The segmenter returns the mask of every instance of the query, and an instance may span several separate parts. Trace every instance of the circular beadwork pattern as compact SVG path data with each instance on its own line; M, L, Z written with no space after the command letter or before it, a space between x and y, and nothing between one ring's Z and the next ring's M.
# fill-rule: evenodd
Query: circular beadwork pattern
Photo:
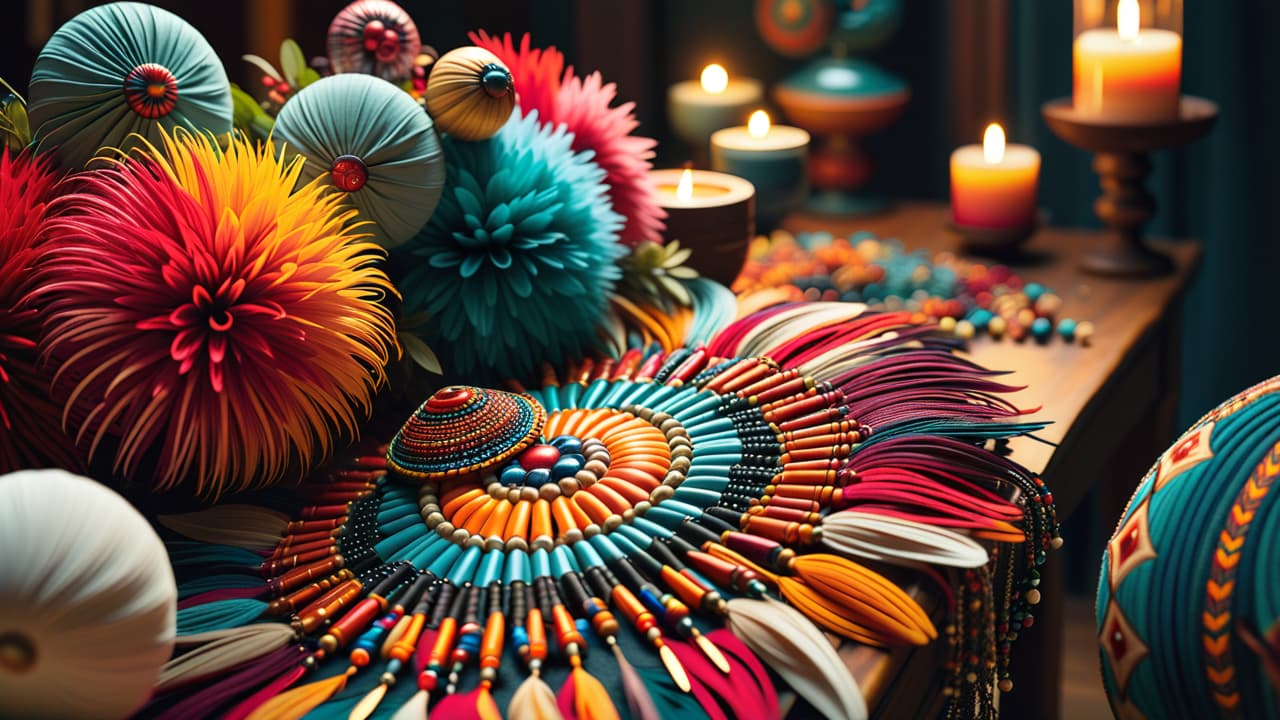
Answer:
M545 427L552 440L527 447L500 471L424 484L419 491L420 512L429 529L461 545L528 550L575 542L612 531L671 497L684 481L694 453L689 434L678 420L666 413L630 406L623 409L600 408L567 410L550 413Z
M124 84L126 102L133 111L147 119L156 119L169 114L175 108L178 97L178 81L167 68L155 63L145 63L136 67L126 76Z
M1280 565L1280 391L1280 378L1274 378L1236 396L1204 417L1166 451L1139 485L1103 555L1097 602L1097 615L1104 682L1114 712L1118 718L1197 717L1271 718L1280 714Z
M392 441L388 454L388 466L401 474L420 479L436 479L463 473L471 473L496 465L513 456L536 440L546 419L544 409L528 395L464 386L450 386L436 392L410 417Z

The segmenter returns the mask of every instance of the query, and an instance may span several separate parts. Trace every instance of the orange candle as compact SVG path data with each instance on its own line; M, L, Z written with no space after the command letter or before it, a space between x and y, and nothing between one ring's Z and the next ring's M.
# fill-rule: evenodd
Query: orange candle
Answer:
M1030 146L1014 144L1006 146L1004 132L1000 125L992 123L985 132L983 145L969 145L959 148L952 153L950 162L953 221L958 225L994 229L1017 229L1032 226L1036 215L1040 154Z
M1177 118L1179 113L1182 39L1179 34L1170 30L1142 27L1138 0L1121 0L1117 6L1117 29L1091 29L1078 34L1073 46L1073 105L1080 113L1119 123L1166 122Z

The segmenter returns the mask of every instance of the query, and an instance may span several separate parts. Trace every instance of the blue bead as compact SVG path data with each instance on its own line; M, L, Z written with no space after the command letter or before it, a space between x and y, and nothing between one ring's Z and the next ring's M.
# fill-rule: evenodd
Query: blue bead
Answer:
M1075 320L1070 318L1064 318L1058 321L1057 330L1060 336L1065 340L1069 341L1073 340L1076 332L1077 324Z
M564 478L571 477L584 467L585 461L582 455L574 454L562 456L553 466L550 470L551 477L557 480Z
M552 474L551 470L544 468L536 468L527 472L524 477L524 484L531 487L540 487L552 480Z
M500 476L500 482L505 485L510 486L519 486L525 482L525 470L515 463L503 469Z
M551 439L549 444L557 448L563 454L571 454L580 453L582 449L582 441L578 438L571 435L560 435Z
M1047 288L1038 283L1033 282L1025 285L1022 292L1027 296L1028 299L1034 302L1047 291Z
M1036 339L1042 341L1048 339L1052 331L1052 325L1048 318L1041 317L1034 320L1031 327L1031 333Z

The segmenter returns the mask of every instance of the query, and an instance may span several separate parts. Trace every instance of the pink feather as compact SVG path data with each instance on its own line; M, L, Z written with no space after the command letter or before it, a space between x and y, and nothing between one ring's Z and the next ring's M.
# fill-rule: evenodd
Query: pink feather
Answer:
M689 643L668 641L690 678L694 697L713 720L725 717L722 709L727 709L735 717L748 717L770 719L779 718L777 700L771 684L765 690L751 669L732 653L725 656L730 666L730 672L727 676L711 663L697 647Z
M429 657L436 640L438 633L438 629L424 628L421 633L418 640L413 658L415 670L420 673L425 670L429 663Z
M578 720L575 710L576 690L571 673L570 676L565 680L557 694L557 705L564 720Z
M478 688L466 693L457 693L444 696L431 712L431 716L453 720L483 720L478 705L480 690Z
M760 691L764 699L763 708L772 709L772 713L765 712L767 717L777 717L779 705L776 691L764 665L752 651L728 630L721 628L707 634L707 638L719 648L730 661L732 671L735 659L745 668ZM735 679L731 672L731 680Z

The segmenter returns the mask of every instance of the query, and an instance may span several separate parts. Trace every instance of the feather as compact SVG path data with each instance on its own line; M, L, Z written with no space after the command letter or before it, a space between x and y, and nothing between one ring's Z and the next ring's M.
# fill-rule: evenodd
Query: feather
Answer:
M538 674L531 674L516 690L512 696L507 709L508 720L563 720L554 691Z
M483 685L468 693L458 693L447 695L441 700L433 711L434 716L451 720L502 720L501 714L488 688Z
M157 516L157 521L163 526L188 538L202 542L234 546L252 550L270 550L278 544L289 522L289 517L282 513L258 506L243 504L227 504L189 513Z
M248 715L248 720L299 720L312 710L325 702L341 691L346 685L348 680L356 669L352 667L342 674L297 687L277 695L264 703Z
M821 553L811 553L796 557L791 567L812 592L812 600L817 600L829 612L837 616L850 619L879 631L882 641L923 645L937 637L937 632L928 616L915 600L895 584L874 571L840 556Z
M758 687L762 695L762 708L780 708L776 691L764 665L752 651L728 630L721 628L707 634L707 638L718 646L728 657L731 663L740 664L748 674L742 678L748 681L752 687ZM776 714L768 714L772 717Z
M261 616L269 606L265 602L250 598L232 598L182 608L177 611L177 635L187 635L237 627L249 624Z
M162 692L187 683L208 678L267 654L288 644L295 636L294 630L287 625L276 623L262 623L178 637L175 642L176 646L193 648L172 659L164 666L155 686L156 692Z
M242 720L262 705L290 687L308 673L307 668L300 665L281 675L259 690L252 695L238 703L224 716L221 720Z
M822 543L843 554L900 565L912 566L918 563L931 563L950 567L971 568L985 565L989 558L986 549L969 537L948 529L909 520L867 512L844 511L828 514L822 521Z
M298 646L286 646L261 657L248 661L194 692L180 688L157 698L154 704L160 707L177 696L177 702L155 716L157 720L183 720L187 718L213 716L217 709L261 686L266 678L278 678L253 696L272 697L280 688L288 686L304 673L304 669L297 664L301 651ZM243 715L235 715L234 710L225 720L239 720ZM279 684L287 679L287 684Z
M732 633L784 679L798 693L826 717L866 720L868 711L860 691L841 659L825 636L798 611L779 602L745 599L729 600L728 626Z
M429 700L429 694L425 691L419 690L406 702L396 711L390 720L426 720Z
M625 657L616 642L611 642L612 648L618 665L621 681L627 701L632 720L662 720L644 682L631 664Z
M557 705L565 720L621 720L608 692L598 679L588 673L578 662L563 685L557 697Z
M753 717L770 720L778 717L778 706L776 694L764 673L755 673L735 657L725 657L731 670L727 675L719 671L698 648L686 642L668 641L692 681L692 692L711 719L731 717Z

